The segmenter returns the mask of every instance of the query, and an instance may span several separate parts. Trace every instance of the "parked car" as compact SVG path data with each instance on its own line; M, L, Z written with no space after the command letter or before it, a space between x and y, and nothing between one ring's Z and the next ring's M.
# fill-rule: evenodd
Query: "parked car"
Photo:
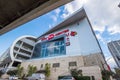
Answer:
M36 74L32 74L32 76L26 78L29 80L45 80L45 75L44 74L34 73Z
M71 76L66 76L60 79L58 80L75 80L75 78Z
M9 80L18 80L18 77L16 76L11 76L10 75Z

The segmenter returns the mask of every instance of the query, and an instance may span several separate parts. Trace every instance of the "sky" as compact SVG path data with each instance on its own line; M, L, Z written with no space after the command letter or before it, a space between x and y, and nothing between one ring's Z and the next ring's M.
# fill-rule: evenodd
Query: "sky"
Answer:
M84 7L85 10L91 23L96 35L98 39L105 56L108 63L111 67L112 68L116 67L116 65L113 58L112 57L107 47L107 43L111 41L118 40L120 39L120 7L119 9L118 5L120 2L120 0L74 0L74 1L60 7L48 13L33 20L29 22L24 24L17 28L11 31L0 36L0 55L7 49L8 49L15 39L16 39L21 36L26 35L30 35L38 37L39 36L53 27L62 21L73 13L78 10L82 7Z

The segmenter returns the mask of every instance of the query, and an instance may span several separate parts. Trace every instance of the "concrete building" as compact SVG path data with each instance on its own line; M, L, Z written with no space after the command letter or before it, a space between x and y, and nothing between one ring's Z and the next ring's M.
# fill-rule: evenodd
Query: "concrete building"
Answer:
M95 80L102 80L101 71L102 70L106 68L106 64L102 51L95 35L93 31L92 27L88 18L86 14L84 9L80 9L80 10L76 12L65 20L48 31L39 37L38 36L37 41L35 44L34 51L32 57L32 59L22 62L21 66L23 66L27 71L27 66L29 65L33 65L37 67L38 70L44 70L45 64L47 63L51 64L51 74L49 78L49 79L53 80L57 80L58 76L70 75L70 69L76 68L77 69L82 69L83 73L83 75L91 76L91 75L95 77Z
M52 80L57 80L58 78L58 76L66 76L71 75L70 72L71 69L83 70L82 71L83 76L94 76L95 78L95 80L101 80L102 76L101 74L101 70L99 66L96 64L93 65L92 63L92 66L86 66L84 61L84 57L82 56L67 56L69 57L65 56L67 57L63 56L65 57L55 57L47 58L37 59L33 59L25 61L21 64L24 68L26 70L23 72L27 74L28 67L29 65L33 65L36 66L38 71L43 71L45 67L45 64L48 63L50 64L50 74L49 79Z
M118 41L112 41L108 43L108 48L112 55L119 68L120 68L120 40L116 40Z
M32 55L34 46L36 41L36 38L32 36L23 36L21 37L20 37L14 41L10 48L7 50L6 51L0 58L0 63L1 61L0 66L0 70L3 70L1 71L6 72L11 69L15 69L19 63L20 65L22 61L25 60L30 59Z

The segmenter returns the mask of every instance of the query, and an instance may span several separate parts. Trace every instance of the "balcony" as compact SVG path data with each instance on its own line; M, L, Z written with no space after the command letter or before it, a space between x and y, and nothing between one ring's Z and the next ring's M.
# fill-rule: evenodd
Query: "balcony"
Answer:
M23 56L19 54L18 54L16 58L18 60L26 60L31 58L29 57Z
M21 41L33 46L35 45L35 42L31 40L27 39L22 39Z
M32 53L32 50L31 49L24 46L23 46L20 48L24 50Z
M30 58L32 56L25 53L19 52L14 50L15 53L20 55L25 56Z

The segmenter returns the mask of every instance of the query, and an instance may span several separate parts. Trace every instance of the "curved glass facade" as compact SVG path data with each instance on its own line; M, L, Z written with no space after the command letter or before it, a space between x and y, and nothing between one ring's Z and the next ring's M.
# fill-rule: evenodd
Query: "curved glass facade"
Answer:
M64 37L61 37L63 38L59 38L54 40L44 42L38 43L35 47L33 55L33 58L39 58L48 57L61 55L65 55L66 54L65 45Z

